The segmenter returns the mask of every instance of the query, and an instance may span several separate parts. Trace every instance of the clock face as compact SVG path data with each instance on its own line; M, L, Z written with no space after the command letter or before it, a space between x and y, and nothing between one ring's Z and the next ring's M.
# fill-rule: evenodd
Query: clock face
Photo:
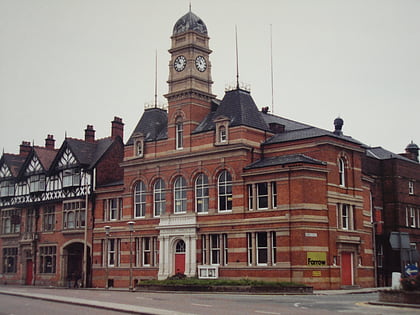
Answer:
M182 55L181 55L177 57L176 58L174 62L174 66L175 70L179 72L185 69L187 61L185 57Z
M198 56L195 60L195 64L198 71L203 72L206 70L207 66L205 58L202 56Z

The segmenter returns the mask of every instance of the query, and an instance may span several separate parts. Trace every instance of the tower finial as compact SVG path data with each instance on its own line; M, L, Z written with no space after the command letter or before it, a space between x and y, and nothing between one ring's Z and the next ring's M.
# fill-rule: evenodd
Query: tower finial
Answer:
M190 1L189 4L189 12L193 11L191 9L192 6Z
M236 51L236 79L237 89L239 89L239 66L238 49L238 42L237 29L237 25L235 25L235 33Z
M156 108L158 107L157 100L157 48L155 51L155 94L154 107Z
M274 87L273 68L273 54L272 35L272 24L270 24L270 61L271 73L271 99L272 97L271 104L271 109L274 114Z

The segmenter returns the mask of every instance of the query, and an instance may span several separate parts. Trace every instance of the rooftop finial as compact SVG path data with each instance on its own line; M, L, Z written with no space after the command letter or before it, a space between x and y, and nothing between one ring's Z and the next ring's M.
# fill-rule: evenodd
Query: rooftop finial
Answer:
M189 12L193 11L191 9L192 5L191 7L191 1L189 4Z
M158 107L157 100L157 50L156 48L155 55L155 96L154 94L155 98L154 103L156 109Z
M237 29L237 25L235 25L235 33L236 49L236 77L237 89L239 89L239 67L238 50L238 42Z

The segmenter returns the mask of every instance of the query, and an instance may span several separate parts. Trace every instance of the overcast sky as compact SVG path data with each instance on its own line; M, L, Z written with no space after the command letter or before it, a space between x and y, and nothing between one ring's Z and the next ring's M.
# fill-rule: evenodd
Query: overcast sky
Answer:
M380 146L400 154L412 140L420 146L420 0L261 0L257 1L191 0L192 11L204 20L210 39L213 86L213 93L222 99L226 85L235 81L235 24L238 30L240 80L250 85L253 98L259 108L272 104L270 65L270 24L272 31L272 41L274 84L274 114L333 131L333 121L338 115L344 119L344 133L371 146ZM189 0L0 0L0 149L10 153L18 153L18 146L24 140L43 146L47 134L53 134L58 148L66 136L83 139L87 123L95 126L97 138L109 136L111 123L115 115L121 117L125 123L125 142L130 136L142 114L145 103L150 103L154 100L155 50L158 55L158 93L160 102L166 102L163 96L167 91L170 39L175 22L189 10Z

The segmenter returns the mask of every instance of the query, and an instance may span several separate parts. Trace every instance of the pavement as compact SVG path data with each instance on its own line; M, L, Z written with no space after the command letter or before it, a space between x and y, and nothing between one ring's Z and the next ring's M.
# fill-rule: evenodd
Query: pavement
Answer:
M82 289L71 289L51 287L18 286L12 285L0 285L0 294L24 297L28 298L44 300L54 302L84 306L133 314L156 315L176 315L180 314L187 315L191 315L185 313L141 306L137 304L126 304L130 301L126 299L126 303L118 303L95 300L79 297L76 295L70 294L72 291L77 292L89 291L106 291L105 289L92 288ZM353 294L361 294L379 292L377 291L391 289L384 287L379 288L360 288L336 290L314 290L313 295L330 295ZM390 306L420 308L420 305L401 304L373 301L368 304ZM118 291L130 293L127 289L111 289L107 291Z

